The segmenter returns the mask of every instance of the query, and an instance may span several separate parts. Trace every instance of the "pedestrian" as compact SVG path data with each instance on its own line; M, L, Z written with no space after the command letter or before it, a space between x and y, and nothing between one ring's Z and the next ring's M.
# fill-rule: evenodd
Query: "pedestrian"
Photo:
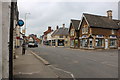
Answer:
M25 55L26 47L26 43L24 37L23 39L22 50L22 55Z

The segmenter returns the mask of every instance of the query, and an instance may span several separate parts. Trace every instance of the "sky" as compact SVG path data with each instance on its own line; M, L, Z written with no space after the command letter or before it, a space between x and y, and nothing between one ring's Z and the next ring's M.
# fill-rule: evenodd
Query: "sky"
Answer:
M120 0L115 0L113 3L113 0L109 0L109 3L108 0L90 0L72 0L54 0L23 0L18 0L18 8L20 13L20 17L18 18L25 20L25 15L26 13L30 13L31 14L27 14L26 23L27 35L32 34L37 34L39 36L43 34L43 32L47 30L48 26L51 26L53 30L55 30L57 25L60 27L62 27L62 24L65 24L66 27L69 28L71 18L72 19L74 19L81 20L82 14L85 13L95 14L96 15L107 16L106 11L108 10L112 10L113 12L113 17L114 19L118 19L118 1Z

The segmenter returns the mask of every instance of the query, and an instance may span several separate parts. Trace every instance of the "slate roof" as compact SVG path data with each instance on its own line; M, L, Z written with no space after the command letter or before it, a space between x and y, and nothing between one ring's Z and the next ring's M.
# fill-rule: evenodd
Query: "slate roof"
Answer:
M52 35L52 36L59 35L63 35L67 36L68 34L68 28L64 28L63 27L59 28L59 29L54 31Z
M102 16L90 14L84 13L83 14L88 22L91 28L92 27L96 27L105 28L114 29L118 29L118 24L115 22L118 22L112 19L110 19L106 16Z
M71 19L71 21L73 25L73 27L76 29L74 30L78 30L79 24L80 24L80 20L75 20Z

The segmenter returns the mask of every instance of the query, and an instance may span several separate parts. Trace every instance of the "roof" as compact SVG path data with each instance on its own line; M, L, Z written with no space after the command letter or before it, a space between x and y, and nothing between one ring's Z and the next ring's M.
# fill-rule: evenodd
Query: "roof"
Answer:
M52 32L54 30L48 30L44 32L44 35L46 35Z
M110 19L106 16L102 16L90 14L84 13L83 14L85 17L87 21L88 22L90 27L96 27L105 28L114 29L118 29L118 24L115 22L118 22L112 19Z
M71 23L72 23L74 28L76 29L74 30L78 30L78 29L80 22L80 20L75 20L71 19Z
M59 35L63 35L67 36L68 34L68 28L64 28L63 27L59 28L59 29L54 31L52 35L52 36Z

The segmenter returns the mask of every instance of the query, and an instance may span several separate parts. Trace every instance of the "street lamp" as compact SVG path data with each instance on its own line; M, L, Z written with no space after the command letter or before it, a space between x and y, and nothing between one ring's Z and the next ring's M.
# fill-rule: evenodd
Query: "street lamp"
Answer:
M24 32L25 30L24 34L26 34L26 23L27 15L29 14L30 16L30 13L25 13L25 23Z

